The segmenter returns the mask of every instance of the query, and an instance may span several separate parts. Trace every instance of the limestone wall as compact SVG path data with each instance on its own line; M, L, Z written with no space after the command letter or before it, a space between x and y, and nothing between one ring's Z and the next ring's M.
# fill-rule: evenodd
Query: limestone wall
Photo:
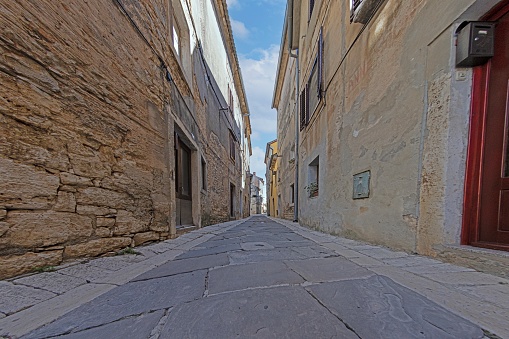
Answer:
M121 0L122 7L113 2L55 1L4 1L0 13L2 32L0 39L0 194L0 279L77 257L98 255L149 241L164 239L175 235L175 212L174 129L177 124L193 142L192 170L193 178L193 220L197 226L229 220L228 188L231 182L242 188L241 161L230 165L228 140L221 133L207 132L212 115L222 132L227 131L226 121L219 119L217 107L206 104L217 100L211 91L200 91L198 81L204 82L202 63L192 63L197 56L195 49L185 58L176 58L171 39L172 10L167 1L143 1ZM207 162L207 189L202 191L201 157ZM172 82L168 82L162 60L170 71ZM131 18L151 47L134 27Z

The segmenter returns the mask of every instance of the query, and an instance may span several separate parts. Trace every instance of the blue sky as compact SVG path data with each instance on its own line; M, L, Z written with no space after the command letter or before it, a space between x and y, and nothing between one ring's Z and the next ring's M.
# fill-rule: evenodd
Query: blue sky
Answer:
M251 159L251 172L256 172L258 176L264 178L265 173L264 156L267 142L276 139L277 123L276 111L271 109L274 83L286 5L286 0L227 0L234 37L251 114L250 116L253 132L252 137L253 155Z

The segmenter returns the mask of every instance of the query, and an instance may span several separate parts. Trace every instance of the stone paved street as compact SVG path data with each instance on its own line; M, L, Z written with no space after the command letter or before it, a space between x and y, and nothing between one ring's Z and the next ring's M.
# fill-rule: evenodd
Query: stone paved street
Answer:
M55 271L26 276L0 283L1 306L0 335L7 337L36 338L58 337L69 338L389 338L509 338L509 281L462 267L312 231L289 222L255 216L248 219L207 227L184 235L176 239L138 248L141 254L101 258L60 267Z

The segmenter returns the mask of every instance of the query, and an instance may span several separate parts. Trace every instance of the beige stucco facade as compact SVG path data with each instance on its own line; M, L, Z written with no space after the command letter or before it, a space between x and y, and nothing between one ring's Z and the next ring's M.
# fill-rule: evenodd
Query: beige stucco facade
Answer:
M279 187L279 164L278 141L274 140L267 143L264 163L266 164L266 174L265 172L266 180L266 189L267 211L267 215L274 217L280 217L280 193L278 189Z
M445 1L433 0L411 1L396 0L378 1L365 0L363 6L373 6L374 14L363 23L350 22L350 1L316 0L310 17L309 1L289 1L273 101L273 105L278 111L278 138L280 158L281 191L295 182L295 177L290 154L296 139L293 128L299 116L299 100L297 96L307 83L319 49L320 29L323 35L322 98L315 109L310 109L308 122L298 133L297 148L299 221L303 225L331 233L387 246L396 249L430 255L441 255L461 242L461 233L472 85L472 68L456 69L455 64L455 30L460 23L467 20L478 20L501 1L494 0L475 0ZM368 171L370 175L369 198L354 199L354 176ZM304 188L310 184L313 168L318 163L318 195L312 198ZM282 206L290 206L289 194L282 194ZM299 68L299 82L296 86L297 64Z
M241 203L249 199L248 179L251 130L247 105L225 1L140 1L121 0L98 3L41 1L1 1L0 23L3 28L0 51L0 279L78 257L99 255L125 247L177 236L179 223L198 227L245 216L250 210ZM181 168L177 162L190 162ZM233 199L224 199L232 193Z

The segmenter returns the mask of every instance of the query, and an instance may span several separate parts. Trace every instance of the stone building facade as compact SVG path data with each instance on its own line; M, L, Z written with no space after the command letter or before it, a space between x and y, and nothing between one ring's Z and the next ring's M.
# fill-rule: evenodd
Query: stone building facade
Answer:
M60 1L2 1L0 51L0 279L77 257L98 255L130 246L175 237L179 229L189 226L200 227L245 216L248 209L241 203L249 200L249 190L246 184L251 150L249 112L239 68L225 1L135 0L118 0L106 2Z
M461 258L473 266L509 261L503 256L479 248L489 248L500 251L509 249L509 152L506 109L507 77L499 80L494 74L506 75L507 26L509 1L491 0L439 1L329 0L289 0L273 100L278 112L278 134L281 206L289 206L292 199L289 188L294 184L298 216L301 224L331 233L384 245L406 251L449 258ZM495 29L495 56L487 63L473 67L456 67L456 41L463 22L478 21L499 22ZM496 114L490 111L494 102L501 107ZM298 154L293 164L292 151ZM489 33L482 27L480 35ZM492 93L497 87L502 94Z
M264 184L263 178L257 176L255 171L251 176L251 192L250 213L251 215L258 214L262 214L263 197L262 192Z

